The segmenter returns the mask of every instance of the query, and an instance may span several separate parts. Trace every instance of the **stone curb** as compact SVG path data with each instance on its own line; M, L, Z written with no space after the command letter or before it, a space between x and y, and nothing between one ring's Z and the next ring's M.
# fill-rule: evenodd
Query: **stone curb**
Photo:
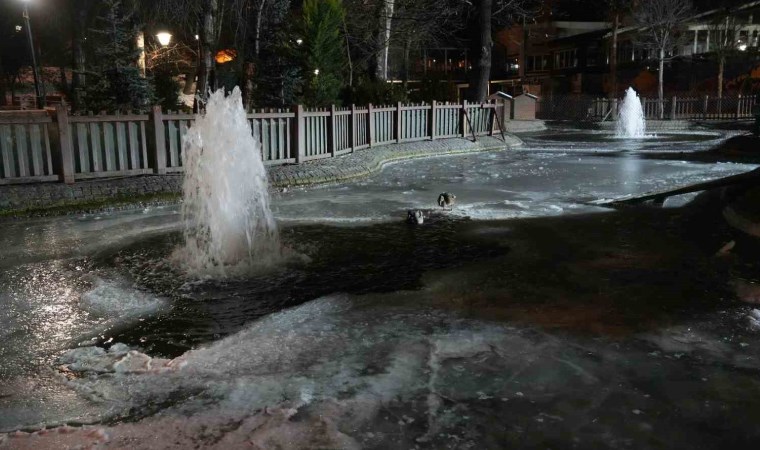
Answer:
M402 144L394 144L362 150L333 159L325 159L298 165L272 167L269 172L270 185L276 188L289 187L295 187L342 182L370 175L382 169L385 165L413 159L441 156L504 150L522 145L522 141L514 136L506 136L507 142L491 137L482 137L476 142L459 138L443 141L427 141ZM451 143L457 141L454 145L434 145L440 142Z
M54 183L7 185L0 186L0 216L56 215L119 209L129 209L130 203L137 207L156 203L165 204L180 201L171 199L182 191L182 176L178 174L166 175L153 175L84 181L69 185ZM298 187L344 182L367 176L382 169L385 165L412 159L438 156L506 150L523 144L515 135L505 135L506 142L497 137L481 136L476 143L468 139L457 138L384 145L360 150L339 157L316 160L297 165L271 166L267 168L271 187L275 188Z

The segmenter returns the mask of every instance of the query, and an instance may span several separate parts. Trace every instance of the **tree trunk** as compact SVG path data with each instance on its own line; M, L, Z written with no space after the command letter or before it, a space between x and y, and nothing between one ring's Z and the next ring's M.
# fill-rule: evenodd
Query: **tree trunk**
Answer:
M617 11L614 15L613 23L612 38L609 67L610 69L610 87L609 98L617 98L617 54L618 40L619 18L619 14Z
M377 80L388 80L388 68L389 48L391 33L392 18L394 9L394 0L382 0L380 6L378 14L378 20L380 24L380 28L378 38L378 43L379 47L376 58L375 76Z
M665 56L664 53L664 49L661 48L659 51L659 62L658 85L658 100L659 118L662 119L664 118L664 106L663 101L664 97L663 92L663 83L664 75L663 77L664 69L664 60Z
M183 94L188 95L194 92L193 84L194 85L196 75L196 71L189 69L185 74L185 83L183 87Z
M243 70L243 104L246 111L250 111L253 105L253 100L255 88L254 78L256 65L252 62L245 62Z
M478 9L477 20L470 23L469 33L471 40L478 47L473 46L473 55L477 55L475 66L470 79L470 83L469 96L471 101L478 102L485 102L488 95L488 90L490 77L492 57L492 35L491 30L492 8L492 0L480 0L478 3Z
M718 77L718 99L722 98L723 91L724 77L725 55L721 55L719 60Z
M59 68L60 85L65 93L69 93L70 92L69 85L66 75L65 68L62 64Z
M404 50L403 72L402 77L404 87L405 89L408 85L410 69L410 60L411 42L411 38L408 38L405 43Z
M76 2L80 6L74 10L72 45L72 66L71 99L73 110L77 111L81 105L81 91L86 85L86 78L85 74L86 66L86 59L84 47L84 43L87 26L87 11L85 2Z
M260 49L262 21L263 11L266 1L267 0L260 0L260 3L257 9L256 14L255 26L254 41L254 55L256 60L258 61L260 53Z
M6 94L7 96L7 79L6 74L3 67L2 61L2 57L0 55L0 106L5 106L8 104Z
M145 35L144 31L140 30L136 33L135 42L136 48L138 51L137 65L140 70L140 74L143 78L146 77L146 63L145 40Z
M196 104L200 98L204 104L207 97L214 67L213 52L215 48L217 34L215 28L218 9L218 0L204 0L203 17L201 35L201 51L198 72L198 80L196 86ZM193 110L199 110L197 103Z
M346 44L346 48L347 58L349 73L349 87L353 87L353 65L349 43L349 36L347 26L345 19L345 14L343 20L343 28Z

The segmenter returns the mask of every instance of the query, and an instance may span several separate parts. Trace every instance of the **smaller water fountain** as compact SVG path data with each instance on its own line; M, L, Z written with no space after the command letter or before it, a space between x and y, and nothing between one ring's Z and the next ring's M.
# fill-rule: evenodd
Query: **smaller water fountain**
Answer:
M183 162L185 170L182 213L185 224L185 245L175 251L174 258L190 275L209 277L235 275L253 267L267 266L281 259L282 253L277 226L270 209L267 174L262 161L260 145L253 136L242 103L240 90L236 87L227 98L222 89L210 94L205 114L198 115L183 140Z
M645 133L645 118L640 98L633 88L629 87L626 91L625 96L619 107L616 128L616 137L621 138L634 139L648 137Z

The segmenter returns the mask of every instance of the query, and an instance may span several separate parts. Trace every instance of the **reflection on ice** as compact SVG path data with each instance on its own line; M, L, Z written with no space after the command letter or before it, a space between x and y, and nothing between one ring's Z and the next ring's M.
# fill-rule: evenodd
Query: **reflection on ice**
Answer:
M678 445L710 446L721 442L699 424L713 423L724 414L722 405L741 403L750 392L760 392L760 382L753 376L722 367L735 364L755 372L760 366L749 348L728 343L702 322L640 335L639 339L624 342L601 338L564 338L533 329L481 322L439 311L411 306L414 291L397 298L328 297L269 316L241 332L169 362L152 358L116 345L109 350L76 348L58 360L79 376L71 377L70 385L96 403L105 403L114 417L136 411L149 412L155 404L165 405L162 414L101 429L112 444L149 438L152 446L184 447L204 443L205 430L213 429L227 446L253 442L264 447L311 448L322 446L337 448L393 447L467 448L482 446L494 439L505 445L545 446L553 442L574 442L583 447L614 447L619 440L636 443L637 448L658 447L663 435L677 437ZM733 435L734 444L758 436L752 417L740 418L731 426L745 434ZM704 396L722 401L694 404L692 399ZM58 441L37 435L36 446ZM680 409L682 417L670 416L673 407ZM744 386L743 393L729 389L739 383ZM153 434L166 426L174 432Z

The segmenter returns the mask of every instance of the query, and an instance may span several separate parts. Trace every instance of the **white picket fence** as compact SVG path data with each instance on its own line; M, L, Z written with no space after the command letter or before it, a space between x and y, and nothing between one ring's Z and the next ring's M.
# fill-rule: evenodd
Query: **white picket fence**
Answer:
M58 106L54 114L43 111L0 111L0 184L46 182L59 180L68 183L90 178L137 175L154 173L161 174L182 171L182 138L195 118L193 114L164 112L157 106L148 114L70 115L64 106ZM493 134L497 115L495 103L472 104L465 102L458 104L434 102L430 104L334 107L310 110L298 104L289 110L264 110L247 114L252 132L261 144L262 158L267 165L296 164L311 160L344 155L360 149L393 143Z
M641 97L643 111L647 120L737 120L753 118L752 108L758 101L758 95L739 95L730 97L692 96L668 96L661 101L656 98ZM537 118L547 120L586 120L591 121L614 120L616 116L619 100L578 95L544 96L539 101L537 107Z

